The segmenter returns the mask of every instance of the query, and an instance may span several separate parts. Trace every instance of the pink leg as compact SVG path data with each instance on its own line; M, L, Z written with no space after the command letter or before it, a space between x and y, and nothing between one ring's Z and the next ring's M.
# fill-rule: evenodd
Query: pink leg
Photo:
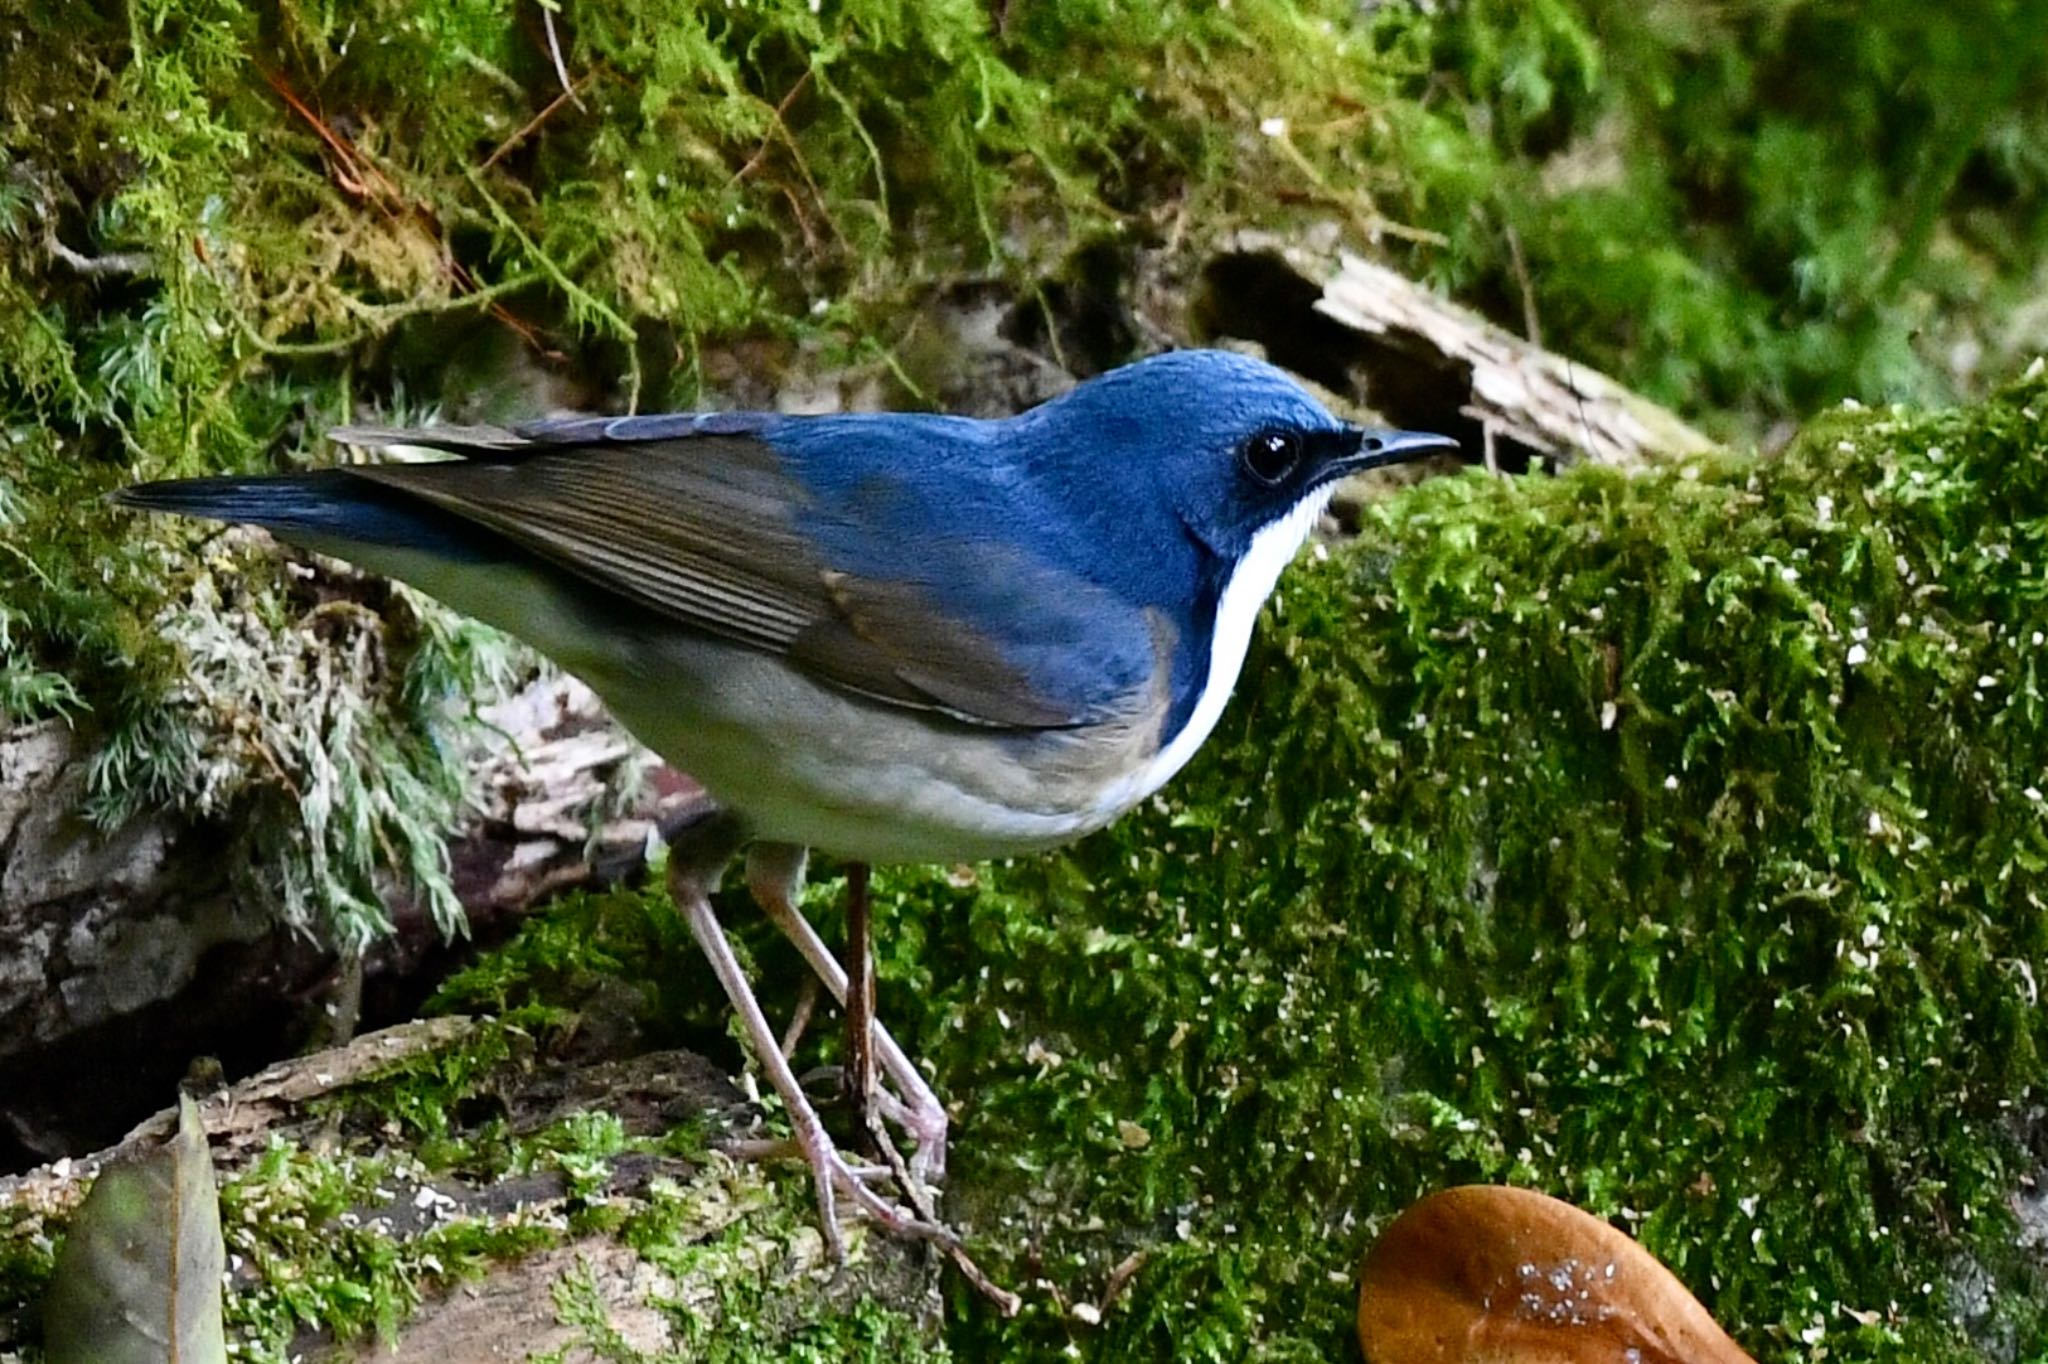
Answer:
M791 845L763 843L750 848L747 863L748 888L769 918L785 933L836 1000L845 1005L849 995L848 974L797 907L806 861L805 849ZM878 1106L913 1138L910 1172L920 1180L943 1178L949 1121L947 1113L920 1072L878 1019L872 1025L875 1054L885 1074L902 1097L900 1102L883 1090L876 1093Z
M848 866L847 937L842 966L849 982L844 1003L847 1057L843 1087L851 1105L855 1130L867 1134L876 1129L874 1109L875 1081L875 1008L872 946L868 891L869 867L863 862Z
M859 1209L893 1232L957 1245L957 1239L942 1227L886 1200L869 1189L831 1141L815 1109L801 1089L709 903L737 837L737 825L720 825L716 817L684 832L671 849L669 883L678 906L742 1022L751 1052L789 1113L797 1146L812 1171L822 1230L834 1261L844 1259L844 1244L837 1213L837 1191L847 1192Z

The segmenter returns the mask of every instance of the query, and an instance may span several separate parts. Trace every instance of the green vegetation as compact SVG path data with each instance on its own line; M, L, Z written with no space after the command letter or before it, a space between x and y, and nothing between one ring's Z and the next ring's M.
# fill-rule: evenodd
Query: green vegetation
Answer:
M2048 6L2037 0L1973 0L1946 6L1661 0L1467 0L1418 25L1394 19L1400 50L1439 75L1443 89L1396 159L1420 188L1409 218L1446 233L1449 249L1416 251L1410 261L1514 326L1533 311L1548 342L1733 435L1849 397L1870 401L1951 399L2007 377L2044 345L2042 246L2048 214Z
M1824 418L1781 460L1709 462L1633 478L1585 467L1553 480L1440 479L1375 508L1357 545L1291 577L1222 731L1166 798L1064 857L992 870L969 889L933 874L891 876L883 999L892 1018L913 1017L944 1094L963 1101L956 1210L1074 1292L1095 1292L1133 1249L1151 1257L1099 1331L1039 1311L1005 1327L961 1302L953 1343L965 1358L1025 1358L1074 1336L1097 1358L1327 1359L1347 1349L1355 1265L1376 1226L1430 1189L1472 1180L1528 1183L1625 1221L1765 1360L1967 1360L1994 1338L2032 1359L2048 1348L2048 1287L2037 1258L2017 1253L2008 1199L2032 1166L2018 1119L2041 1101L2048 915L2036 883L2047 855L2048 384L2038 380L1974 411L1927 416L1859 412Z
M919 301L959 280L991 277L1046 308L1128 305L1137 248L1164 248L1169 272L1233 229L1339 223L1352 247L1377 245L1518 324L1532 312L1548 339L1736 433L1835 395L1941 397L2043 337L2036 263L2048 238L2048 56L2009 34L2043 31L2038 0L1962 6L1628 5L1606 0L1359 7L1334 0L1112 0L1012 6L880 0L582 4L552 20L575 99L563 95L540 6L493 0L313 7L232 0L97 7L5 0L9 78L0 84L0 142L13 168L0 189L0 719L61 715L93 724L108 749L96 782L103 819L146 805L237 816L267 894L288 917L359 944L382 927L371 878L395 870L454 922L436 837L452 816L451 722L507 665L482 639L351 580L288 580L244 555L199 555L205 532L111 514L96 499L131 478L326 460L319 432L354 413L516 415L543 405L675 405L835 364L867 365L913 404L932 354ZM1079 369L1120 360L1137 332L1118 321L1076 355L1050 345ZM320 673L306 627L325 632L357 666ZM1062 282L1076 245L1089 251L1086 289Z
M890 376L896 401L921 400L920 300L979 277L1056 312L1075 247L1127 297L1141 248L1179 271L1230 230L1324 223L1740 439L1826 402L1964 397L2042 342L2048 169L2048 19L2039 0L1930 6L1562 1L1360 6L1335 0L1092 0L1062 4L581 2L554 17L577 102L563 101L539 6L484 0L353 5L0 0L8 72L0 91L0 723L60 716L95 733L100 817L156 806L232 818L262 888L289 917L357 943L381 927L373 878L397 871L452 921L442 854L468 708L514 674L516 654L411 596L341 574L300 575L230 535L114 517L96 499L128 479L329 459L319 433L357 415L515 416L541 405L679 405L844 363ZM2039 688L2048 486L2039 380L1960 413L1830 415L1780 461L1428 485L1372 512L1360 545L1292 578L1224 730L1167 798L1066 856L961 875L889 874L886 1001L964 1108L954 1205L1013 1276L1096 1293L1133 1251L1147 1257L1099 1328L1038 1302L1014 1325L955 1300L950 1339L964 1358L1024 1357L1070 1340L1098 1357L1324 1358L1346 1349L1350 1269L1376 1225L1423 1191L1456 1179L1522 1179L1628 1220L1763 1358L1964 1360L1977 1340L2048 1352L2040 1273L2009 1248L2023 1114L2040 1101L2044 732ZM723 1045L714 994L656 899L571 900L448 996L514 1011L493 1045L554 1026L589 978L642 979L653 1033ZM587 1181L619 1147L601 1118L534 1149L431 1127L489 1066L456 1060L377 1096L378 1111L450 1163L547 1159ZM375 1327L407 1311L430 1269L345 1240L297 1248L367 1294L350 1318L319 1293L240 1318L267 1341L299 1321ZM817 1349L915 1357L904 1323L854 1317ZM273 1173L329 1207L355 1186L280 1155ZM9 1289L48 1271L42 1231L0 1257ZM761 934L754 955L773 988L797 968ZM1122 358L1115 327L1077 369Z

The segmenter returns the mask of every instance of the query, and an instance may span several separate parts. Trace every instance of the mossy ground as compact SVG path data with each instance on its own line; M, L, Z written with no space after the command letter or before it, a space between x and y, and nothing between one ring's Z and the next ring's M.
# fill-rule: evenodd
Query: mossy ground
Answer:
M1431 1189L1469 1180L1530 1184L1619 1220L1676 1270L1761 1360L2039 1359L2048 1348L2048 1275L2016 1246L2009 1198L2038 1167L2048 919L2036 881L2048 851L2048 385L2034 380L1973 411L1841 413L1821 420L1779 460L1714 459L1635 478L1588 467L1557 478L1437 480L1373 509L1358 542L1292 572L1221 731L1165 796L1070 853L1012 865L882 875L883 1006L959 1109L951 1210L1011 1279L1089 1301L1133 1252L1145 1259L1099 1327L1082 1323L1041 1288L1019 1322L1001 1323L960 1288L948 1339L963 1359L1041 1358L1070 1344L1092 1359L1347 1358L1356 1261L1385 1220ZM453 988L451 1003L529 1000L599 958L711 1001L716 988L663 928L659 896L570 901ZM750 932L767 991L786 997L800 969L764 932ZM810 903L831 924L840 887L825 881Z
M252 1155L236 1160L220 1179L222 1224L231 1260L225 1315L235 1358L278 1362L395 1340L416 1314L512 1262L561 1249L566 1261L531 1281L542 1313L570 1331L559 1356L642 1364L680 1358L747 1364L789 1360L868 1360L907 1364L943 1356L923 1271L902 1254L871 1252L857 1231L851 1271L836 1274L827 1263L802 1185L711 1154L714 1112L663 1131L638 1130L613 1112L573 1111L541 1124L511 1120L526 1085L570 1044L577 1016L566 1008L528 1007L460 1031L455 1038L321 1099ZM36 1313L68 1214L26 1204L0 1208L0 1360L38 1360ZM604 1249L617 1246L633 1271L628 1305L644 1323L650 1311L664 1320L675 1351L657 1356L635 1348L613 1323L621 1285L599 1286L591 1261L598 1257L616 1280L622 1260Z
M1066 854L995 866L881 875L883 1008L958 1110L951 1207L995 1271L1030 1291L1022 1319L1004 1323L956 1284L946 1340L956 1357L1346 1358L1356 1261L1384 1221L1431 1188L1475 1179L1534 1185L1621 1221L1673 1267L1761 1360L2030 1360L2048 1351L2048 1275L2016 1242L2010 1197L2038 1167L2048 918L2035 882L2047 856L2048 384L2036 378L1973 410L1833 414L1776 460L1716 459L1633 477L1593 467L1506 482L1476 472L1422 485L1372 509L1358 541L1296 568L1283 586L1223 729L1165 796ZM545 1163L587 1180L623 1147L614 1123L591 1115L516 1143L479 1133L451 1143L438 1117L607 988L638 1014L650 1046L686 1040L737 1063L718 996L660 894L623 891L568 898L447 988L441 1007L499 1009L508 1023L354 1101L444 1167ZM359 1326L405 1311L419 1267L365 1250L325 1282L365 1294ZM729 906L771 1001L788 1001L801 967L733 894ZM810 1209L800 1176L759 1191L763 1213L798 1228ZM1138 1267L1097 1326L1061 1307L1093 1299L1134 1254ZM285 1250L278 1262L311 1275L346 1239ZM664 1245L660 1216L591 1228ZM30 1239L5 1273L47 1273L47 1244ZM854 1339L913 1340L910 1326L848 1321ZM810 902L829 925L840 888L826 871ZM307 1207L342 1175L321 1165Z

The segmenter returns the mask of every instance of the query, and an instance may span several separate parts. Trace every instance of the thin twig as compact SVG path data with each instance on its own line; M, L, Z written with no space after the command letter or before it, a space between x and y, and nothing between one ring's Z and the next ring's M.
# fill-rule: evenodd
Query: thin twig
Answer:
M52 230L46 234L46 244L50 255L79 274L91 277L124 275L135 276L155 274L157 267L155 260L149 253L140 251L106 253L96 257L83 254L65 245Z
M367 329L344 337L305 342L285 342L264 337L247 317L237 314L236 321L245 338L261 353L281 357L315 357L345 352L369 340L373 335L409 318L483 305L524 335L532 329L504 312L496 299L532 284L540 277L535 274L517 274L479 287L470 278L471 289L444 299L383 305L367 304L349 294L339 295L340 304L367 324Z
M771 119L786 139L790 136L783 118L812 78L814 69L808 67L772 110ZM766 155L773 143L775 134L772 130L762 141L756 150L733 176L729 183L739 183L755 170Z
M1150 1251L1140 1249L1126 1256L1112 1271L1096 1304L1098 1311L1105 1316L1149 1258Z
M286 104L311 126L316 133L352 173L353 184L343 181L343 187L359 195L368 195L373 187L366 182L369 176L377 181L376 194L396 201L401 198L397 187L379 168L362 157L350 143L336 132L295 94L280 73L264 70L264 79Z
M487 171L503 157L533 133L563 105L575 100L577 91L594 79L600 68L594 67L577 80L576 86L559 94L523 126L501 143L477 168L481 171Z
M534 239L527 233L489 191L478 171L465 168L465 177L491 212L494 221L513 236L536 264L566 294L609 324L618 340L630 342L637 338L633 327L609 305L569 278L562 266L545 253Z
M1505 236L1510 252L1511 264L1519 285L1523 307L1526 339L1533 345L1541 347L1543 342L1534 288L1527 266L1519 234L1511 224L1505 227Z
M464 176L490 211L493 221L516 240L529 257L577 307L604 321L617 339L625 344L627 359L627 411L637 411L643 379L643 373L638 348L638 333L632 325L606 302L572 280L563 266L550 257L490 192L482 174L477 169L464 167Z
M565 94L581 111L587 111L576 94L576 86L569 77L561 50L554 20L554 5L547 0L540 0L549 53L557 76Z
M796 1048L813 1015L818 996L819 985L815 975L806 975L802 982L791 1020L784 1033L779 1047L785 1057L793 1060Z

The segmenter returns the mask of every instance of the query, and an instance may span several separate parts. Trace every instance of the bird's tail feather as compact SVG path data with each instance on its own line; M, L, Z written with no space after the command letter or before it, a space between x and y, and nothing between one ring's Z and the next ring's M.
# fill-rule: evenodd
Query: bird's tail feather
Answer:
M285 538L322 549L349 544L423 550L445 556L464 558L485 557L478 529L463 525L416 498L357 477L342 468L272 476L213 476L142 484L120 489L111 496L117 504L139 509L263 527Z
M356 499L352 494L363 485L337 470L306 474L264 477L213 476L134 485L116 491L111 497L116 504L146 510L283 529L337 530L352 512Z

